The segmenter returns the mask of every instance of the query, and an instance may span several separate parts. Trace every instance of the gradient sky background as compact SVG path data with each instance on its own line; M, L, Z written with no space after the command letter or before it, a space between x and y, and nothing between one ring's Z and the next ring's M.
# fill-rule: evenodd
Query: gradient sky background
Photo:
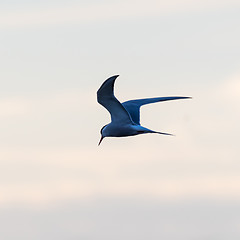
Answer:
M6 240L20 239L33 240L97 240L143 240L148 239L183 240L240 240L240 151L239 147L240 123L240 4L238 0L187 0L153 1L113 0L93 1L62 0L8 1L2 0L0 4L0 77L1 81L0 98L0 238ZM150 129L174 133L176 137L149 134L137 137L104 139L101 146L97 147L101 127L110 121L108 112L96 103L96 91L105 79L116 74L120 74L115 86L115 95L122 101L138 98L175 95L192 96L192 100L173 101L150 105L142 108L141 123Z

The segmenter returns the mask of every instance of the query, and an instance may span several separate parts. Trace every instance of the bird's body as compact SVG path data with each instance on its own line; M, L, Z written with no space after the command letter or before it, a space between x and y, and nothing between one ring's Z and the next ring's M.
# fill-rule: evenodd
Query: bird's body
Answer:
M141 125L133 124L135 123L129 124L116 124L112 122L108 124L107 124L102 130L103 133L109 137L124 137L137 135L143 133L150 133L155 132L151 130L143 127Z
M111 123L104 126L101 130L101 138L99 144L99 146L104 137L121 137L132 136L140 134L149 133L155 133L167 135L173 135L166 133L153 131L140 125L140 107L146 104L164 101L190 98L188 97L163 97L151 98L132 100L120 103L114 95L114 83L116 79L119 75L115 75L107 79L101 86L97 92L97 97L98 103L105 107L109 112L111 116Z

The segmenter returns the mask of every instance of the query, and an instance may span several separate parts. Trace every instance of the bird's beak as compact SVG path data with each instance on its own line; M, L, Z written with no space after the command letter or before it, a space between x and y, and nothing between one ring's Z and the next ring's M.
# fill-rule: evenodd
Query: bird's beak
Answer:
M101 138L98 144L98 147L100 145L104 137L102 135Z

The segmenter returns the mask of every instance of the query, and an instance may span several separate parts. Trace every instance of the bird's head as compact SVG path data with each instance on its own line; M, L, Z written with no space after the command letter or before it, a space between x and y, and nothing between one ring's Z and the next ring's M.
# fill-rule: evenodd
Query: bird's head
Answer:
M99 142L98 145L99 146L104 138L105 137L107 136L104 131L104 128L108 125L104 125L106 126L103 126L100 132L101 133L101 137Z

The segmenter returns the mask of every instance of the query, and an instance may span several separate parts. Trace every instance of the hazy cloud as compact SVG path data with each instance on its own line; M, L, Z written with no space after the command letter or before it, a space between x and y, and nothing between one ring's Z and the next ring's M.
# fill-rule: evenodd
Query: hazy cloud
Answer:
M104 20L123 19L135 17L151 17L160 15L171 14L179 12L202 11L202 10L220 8L239 6L239 2L235 0L227 1L204 0L204 1L196 0L198 1L186 0L178 1L174 0L168 1L157 1L153 0L149 1L135 1L109 2L105 2L90 4L81 4L60 6L42 6L35 8L25 8L21 7L20 10L13 9L12 11L2 11L0 15L0 28L19 27L25 27L29 26L33 27L44 26L49 26L59 24L66 24L83 23L94 22Z
M32 240L40 240L44 239L48 240L57 239L61 240L78 239L86 239L90 240L101 239L110 240L114 239L118 240L123 239L130 240L159 239L174 240L185 239L189 240L194 239L212 239L225 240L229 238L232 240L238 240L240 236L239 226L240 220L239 216L240 206L237 201L216 201L216 199L196 199L180 201L166 201L159 199L151 200L146 195L129 198L124 197L102 197L86 201L75 199L75 201L65 201L52 205L44 206L36 209L29 205L0 208L0 218L1 226L0 235L2 239L13 240L17 239Z
M0 11L0 26L3 31L1 42L0 135L0 219L1 223L0 238L5 240L18 239L57 239L62 240L89 239L141 239L191 240L196 239L238 240L240 235L239 204L240 194L239 107L239 1L111 1L98 3L56 1L35 1L30 3L26 0L12 5L6 1ZM193 96L192 100L174 101L155 104L141 108L141 120L144 126L156 130L174 133L176 137L149 135L125 138L107 138L98 148L101 127L110 121L110 115L96 101L96 92L101 83L112 74L121 74L116 83L116 95L120 100L156 96L179 95Z
M13 97L14 98L0 99L0 117L16 117L20 115L25 115L28 111L31 105L26 99Z

